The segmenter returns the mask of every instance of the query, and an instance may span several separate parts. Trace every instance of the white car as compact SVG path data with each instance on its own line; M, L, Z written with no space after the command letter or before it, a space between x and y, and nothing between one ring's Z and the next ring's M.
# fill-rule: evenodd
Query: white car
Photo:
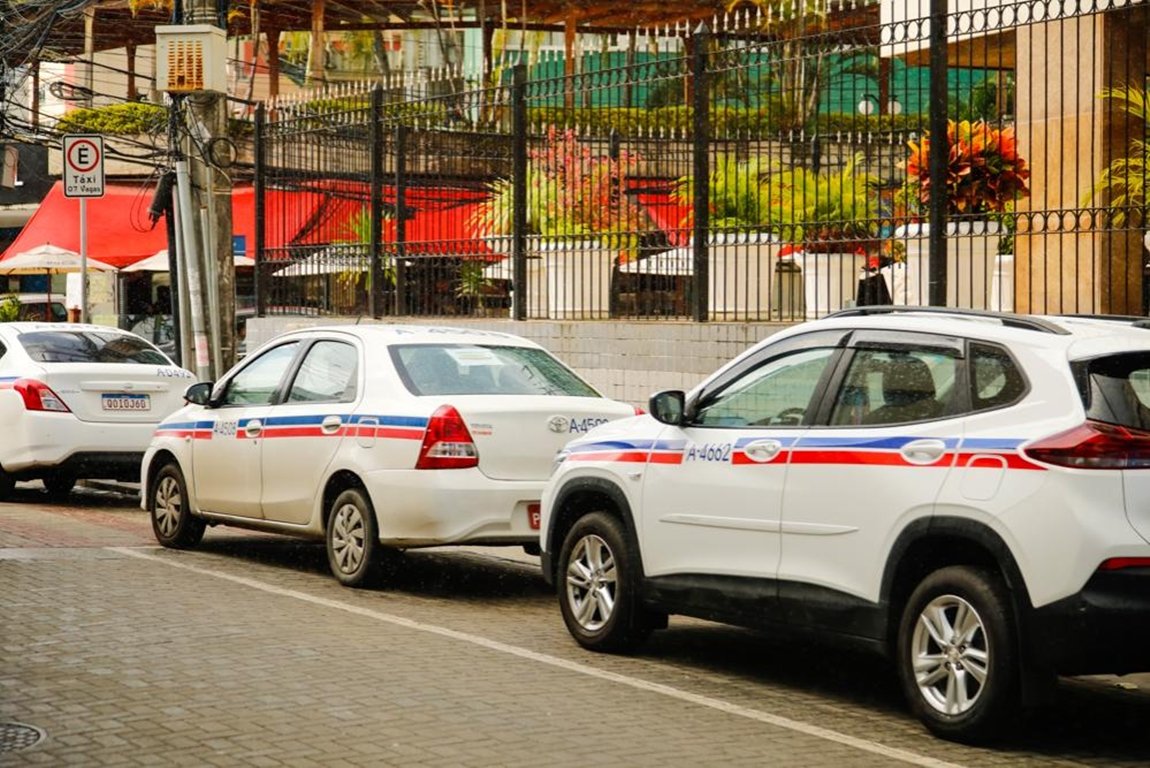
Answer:
M208 524L225 524L325 539L332 573L347 586L373 583L390 560L388 550L458 543L537 546L540 493L557 451L573 436L607 421L636 414L635 407L605 398L544 349L524 339L503 333L402 325L348 325L287 333L262 346L215 384L201 383L188 389L189 405L160 425L142 464L143 504L151 513L155 536L165 547L184 548L198 544Z
M1014 316L952 310L901 312L877 307L846 312L777 333L728 364L689 393L663 392L651 397L650 415L601 427L567 446L544 492L541 537L544 574L558 586L561 613L573 638L590 650L632 649L673 613L848 643L879 651L894 660L911 708L934 733L957 740L984 740L1009 724L1011 715L1048 692L1059 674L1150 672L1150 320Z
M103 326L57 323L17 322L0 324L0 421L4 433L0 443L0 499L9 494L17 481L41 479L51 495L67 495L78 479L138 480L140 461L159 421L183 405L182 395L193 374L176 365L158 349L134 334Z

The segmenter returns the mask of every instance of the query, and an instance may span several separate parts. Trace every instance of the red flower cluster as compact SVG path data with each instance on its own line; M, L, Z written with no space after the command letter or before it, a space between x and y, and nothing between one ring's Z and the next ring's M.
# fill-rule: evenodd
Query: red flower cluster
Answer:
M1012 202L1029 195L1026 179L1030 176L1025 160L1018 154L1017 143L1013 128L996 129L983 121L951 121L948 126L949 159L946 188L949 213L974 213L1001 212ZM916 188L918 202L925 208L930 201L930 173L929 164L930 140L928 134L917 143L909 142L910 154L906 162L908 184Z

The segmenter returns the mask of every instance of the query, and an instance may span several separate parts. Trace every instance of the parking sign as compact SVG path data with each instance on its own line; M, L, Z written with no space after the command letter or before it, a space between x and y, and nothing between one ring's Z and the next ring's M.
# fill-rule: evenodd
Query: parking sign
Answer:
M102 135L66 135L63 140L64 168L63 180L65 198L96 198L103 197L105 192L104 167L104 151Z

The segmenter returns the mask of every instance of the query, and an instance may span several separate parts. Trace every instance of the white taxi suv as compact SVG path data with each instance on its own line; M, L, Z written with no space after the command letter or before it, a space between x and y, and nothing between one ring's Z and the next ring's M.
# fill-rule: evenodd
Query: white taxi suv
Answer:
M541 346L513 335L475 330L383 324L312 328L281 335L248 356L217 383L196 383L186 393L189 404L159 425L142 464L143 506L150 512L155 536L166 547L187 548L199 544L208 525L224 524L325 540L330 568L340 582L353 587L376 583L395 563L394 550L449 544L521 545L534 551L538 546L539 500L555 454L570 438L610 420L636 414L634 406L607 399Z
M0 323L0 425L4 425L0 446L0 500L11 493L17 481L41 479L51 495L67 495L79 479L103 479L137 482L142 456L159 421L183 405L182 395L193 375L177 365L152 344L129 332L97 325L32 322Z
M938 736L964 742L992 739L1019 713L1051 692L1058 675L1150 672L1150 321L1125 318L1041 317L921 308L866 307L789 328L752 347L690 392L656 393L645 416L605 425L567 445L544 492L540 535L544 575L557 586L561 613L571 635L588 650L627 651L677 614L862 646L893 659L912 710Z

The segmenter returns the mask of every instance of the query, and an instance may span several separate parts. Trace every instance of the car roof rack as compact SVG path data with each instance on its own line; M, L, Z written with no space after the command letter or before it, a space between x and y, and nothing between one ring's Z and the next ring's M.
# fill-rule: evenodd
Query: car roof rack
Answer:
M1034 316L973 309L932 306L870 305L839 310L824 317L829 318L838 318L903 313L933 314L996 320L1006 327L1016 328L1060 335L1071 335L1070 331L1046 319Z
M1113 315L1082 313L1062 313L1057 316L1072 319L1084 319L1127 323L1136 328L1145 329L1150 329L1150 317L1134 315Z

